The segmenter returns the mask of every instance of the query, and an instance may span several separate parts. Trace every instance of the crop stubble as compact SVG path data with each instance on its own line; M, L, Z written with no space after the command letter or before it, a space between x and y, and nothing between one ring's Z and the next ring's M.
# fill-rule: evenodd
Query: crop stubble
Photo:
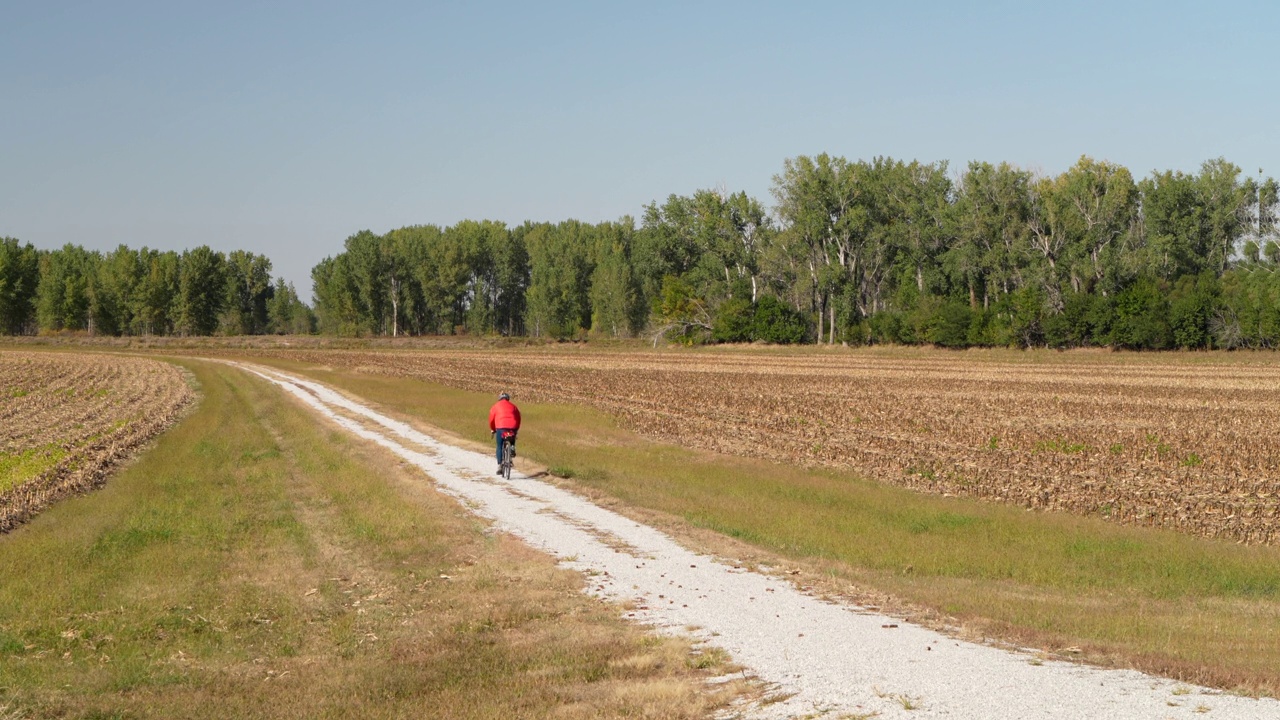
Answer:
M489 392L504 388L530 400L585 404L616 415L629 427L651 437L715 451L766 457L783 462L849 468L878 480L931 493L967 496L1039 509L1062 511L1253 544L1280 543L1280 368L1263 361L1200 363L1178 356L1067 355L1038 362L967 353L832 353L828 354L710 353L601 353L556 350L479 353L472 351L369 352L330 350L265 353L370 373L412 377L465 389Z
M155 360L117 355L24 352L0 351L0 461L9 471L0 474L0 532L7 532L56 500L101 485L113 465L172 423L195 396L177 367ZM22 468L30 467L34 474L26 476Z

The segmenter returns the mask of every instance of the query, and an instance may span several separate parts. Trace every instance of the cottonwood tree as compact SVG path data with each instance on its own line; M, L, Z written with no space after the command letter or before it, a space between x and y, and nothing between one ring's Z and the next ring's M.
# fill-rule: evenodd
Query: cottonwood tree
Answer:
M222 254L204 245L182 253L179 266L179 285L176 299L175 330L182 335L212 335L218 327L220 316L226 301L226 260Z
M220 319L220 331L226 335L264 334L268 328L268 304L274 291L271 274L271 260L265 256L241 250L235 250L227 255L224 270L226 281L226 294Z
M567 339L589 329L591 321L590 280L593 272L592 251L596 235L595 227L576 221L567 221L557 225L537 224L522 234L528 252L530 275L527 295L525 325L531 335Z
M79 246L68 244L61 248L42 254L40 261L40 281L37 297L37 319L41 329L50 331L73 330L93 330L89 286L101 260L100 254L90 252Z
M1062 225L1057 229L1066 239L1065 253L1071 290L1077 293L1094 288L1102 295L1116 292L1121 282L1120 272L1126 239L1135 221L1137 191L1128 169L1113 163L1082 157L1074 166L1060 176L1056 184L1058 211L1055 219Z
M632 271L631 254L634 226L629 217L617 223L604 223L597 227L589 297L591 309L591 331L596 334L614 337L628 337L640 332L645 320L645 309L641 301L640 288Z
M1032 178L1030 173L1003 163L998 166L974 161L961 177L956 193L954 242L941 256L953 283L967 290L971 307L979 307L977 293L982 292L981 308L986 308L1023 285L1024 280L1022 272L1031 252L1029 219L1030 215L1029 188Z
M30 243L22 245L15 238L1 237L0 242L0 332L8 334L22 334L30 331L34 323L36 311L36 294L40 276L39 254Z

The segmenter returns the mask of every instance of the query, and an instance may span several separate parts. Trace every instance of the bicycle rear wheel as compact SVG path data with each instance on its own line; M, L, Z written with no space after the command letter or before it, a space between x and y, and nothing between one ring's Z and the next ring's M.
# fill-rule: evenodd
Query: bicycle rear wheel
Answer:
M502 467L504 479L510 479L513 462L513 447L509 440L504 440L503 447L503 454Z

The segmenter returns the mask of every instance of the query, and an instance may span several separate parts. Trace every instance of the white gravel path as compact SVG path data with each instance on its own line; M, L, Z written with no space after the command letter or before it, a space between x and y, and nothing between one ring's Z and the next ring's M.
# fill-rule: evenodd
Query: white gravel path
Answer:
M1250 720L1280 717L1280 701L1240 697L1130 671L1107 670L1055 661L1038 662L1034 656L961 641L882 615L809 597L785 581L736 568L682 548L665 535L548 484L513 473L510 483L494 475L494 456L449 446L322 386L266 367L239 365L277 385L354 434L378 444L425 471L435 484L502 529L559 558L564 566L582 571L590 578L590 592L608 600L634 602L628 617L717 645L761 679L774 684L785 700L739 710L747 718L840 717L915 718L1105 718L1118 719L1206 718Z

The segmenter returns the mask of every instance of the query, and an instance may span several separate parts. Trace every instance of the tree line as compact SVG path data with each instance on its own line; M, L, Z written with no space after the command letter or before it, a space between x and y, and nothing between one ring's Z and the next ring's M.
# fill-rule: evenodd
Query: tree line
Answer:
M789 159L773 180L771 210L746 194L707 189L646 205L640 218L594 224L572 221L518 225L468 220L451 227L411 226L378 235L366 230L348 238L343 251L313 268L317 325L322 332L344 335L495 334L570 339L641 336L685 342L927 343L948 346L1107 346L1138 349L1280 347L1280 251L1276 229L1278 186L1274 179L1252 178L1224 159L1209 160L1195 173L1157 171L1138 181L1124 166L1084 157L1060 175L1044 176L1004 163L973 162L954 176L945 164L880 158L856 162L824 154Z
M136 251L124 245L105 253L70 244L55 250L42 250L8 237L0 238L0 333L15 335L42 332L81 331L97 335L223 335L313 333L316 321L309 307L300 301L292 285L279 278L272 282L270 258L242 250L224 253L202 246L181 253L144 248Z

